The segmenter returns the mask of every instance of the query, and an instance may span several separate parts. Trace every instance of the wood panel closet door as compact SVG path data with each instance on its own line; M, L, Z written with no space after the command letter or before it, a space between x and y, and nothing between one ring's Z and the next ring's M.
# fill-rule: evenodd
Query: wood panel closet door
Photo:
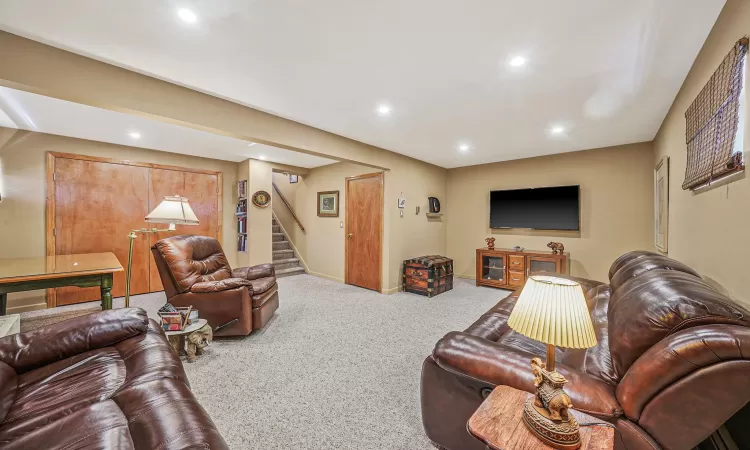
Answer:
M212 237L218 239L219 195L219 184L218 175L152 168L150 172L149 191L149 211L156 207L166 196L180 195L187 198L189 203L199 220L199 225L195 226L185 225L176 225L176 232L163 232L149 235L149 248L157 241L166 237L185 234L192 234ZM150 265L149 273L150 283L150 292L156 292L164 289L154 260L151 255L149 259ZM166 228L167 224L148 224L148 227Z
M127 263L129 241L127 236L130 231L144 226L144 218L148 213L148 186L149 168L66 158L55 158L55 227L56 231L55 250L57 255L87 253L113 252L124 268ZM149 252L148 238L140 235L135 241L133 267L132 294L147 293L149 288L148 271ZM69 287L56 289L56 305L64 305L100 299L100 288L84 288ZM125 291L125 272L115 273L112 293L114 297L123 296Z
M382 282L382 236L383 214L383 173L377 173L346 178L346 279L346 283L373 290L380 291Z

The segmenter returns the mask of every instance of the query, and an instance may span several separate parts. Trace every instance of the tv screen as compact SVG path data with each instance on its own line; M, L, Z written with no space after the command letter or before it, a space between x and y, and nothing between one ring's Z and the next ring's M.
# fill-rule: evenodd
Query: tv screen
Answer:
M579 230L579 186L564 186L560 187L550 187L512 190L490 191L490 228L521 228L547 230Z

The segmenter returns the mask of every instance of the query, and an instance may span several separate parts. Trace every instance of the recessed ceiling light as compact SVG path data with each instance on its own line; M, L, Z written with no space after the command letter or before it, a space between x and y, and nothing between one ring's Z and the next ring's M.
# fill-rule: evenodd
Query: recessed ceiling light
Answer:
M460 144L458 148L460 151L465 152L469 151L471 148L471 146L469 144L465 143L461 144Z
M130 137L135 140L137 140L141 138L141 134L138 132L134 132L136 131L128 133L129 137Z
M177 11L178 17L182 20L187 23L192 23L190 24L197 22L197 16L192 10L184 8L182 8Z
M561 125L554 125L550 127L549 131L550 133L555 135L559 135L565 132L565 127Z
M513 67L518 67L522 66L526 64L526 58L525 58L521 56L515 56L509 60L509 65Z
M258 159L262 160L266 160L266 157L262 155L258 157L260 158Z
M377 112L380 116L386 116L390 114L392 109L389 105L385 104L379 104L376 110Z

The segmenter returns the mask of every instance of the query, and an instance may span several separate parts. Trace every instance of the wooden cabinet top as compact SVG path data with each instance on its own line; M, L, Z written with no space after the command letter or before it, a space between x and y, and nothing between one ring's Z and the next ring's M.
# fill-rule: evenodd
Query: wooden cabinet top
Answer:
M545 251L524 249L525 250L517 250L505 248L497 248L490 249L486 247L482 248L477 248L476 252L490 252L511 253L520 254L548 256L556 257L563 256L569 257L569 252L564 252L563 255L554 254L549 250Z

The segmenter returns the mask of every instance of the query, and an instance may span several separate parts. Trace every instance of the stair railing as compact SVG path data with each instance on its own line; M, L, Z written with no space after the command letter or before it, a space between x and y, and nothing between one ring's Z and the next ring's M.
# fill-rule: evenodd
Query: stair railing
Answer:
M288 202L275 183L272 183L273 188L279 196L279 197L287 208L298 225L303 232L305 232L305 229L301 222Z

